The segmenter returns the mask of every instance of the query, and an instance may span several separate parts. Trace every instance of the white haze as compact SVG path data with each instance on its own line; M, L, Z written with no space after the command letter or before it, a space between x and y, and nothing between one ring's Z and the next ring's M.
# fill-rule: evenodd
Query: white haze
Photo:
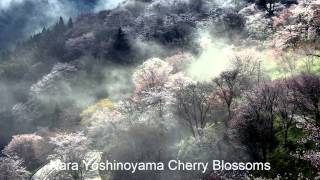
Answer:
M99 0L94 10L95 12L99 12L99 11L108 9L112 9L116 7L122 2L125 0Z
M13 5L19 4L25 1L23 0L1 0L0 3L0 8L1 10L5 10L9 8Z
M227 45L221 42L215 40L209 33L205 31L199 32L199 37L198 41L202 49L200 56L194 61L190 64L187 70L187 74L192 78L197 81L207 81L217 76L222 72L227 69L230 65L230 58L233 52L233 46Z
M58 21L60 16L66 20L70 17L75 17L82 13L90 11L95 12L115 8L122 0L97 0L96 4L93 4L93 7L89 6L90 2L81 1L57 0L0 0L0 16L8 14L14 22L16 18L25 23L24 27L22 27L20 31L23 34L15 38L25 38L33 34L40 32L44 26L47 27L51 26ZM24 7L35 7L29 11L37 10L34 12L26 13ZM28 2L28 6L24 5ZM12 27L9 29L13 29L16 27Z

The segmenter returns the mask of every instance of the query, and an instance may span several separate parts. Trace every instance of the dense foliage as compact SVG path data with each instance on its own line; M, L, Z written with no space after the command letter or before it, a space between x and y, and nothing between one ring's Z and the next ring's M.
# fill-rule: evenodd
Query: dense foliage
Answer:
M82 180L90 178L113 179L253 179L257 178L286 179L317 179L320 174L320 77L319 48L320 36L319 25L320 19L319 6L316 2L263 0L226 2L203 0L174 0L170 1L154 0L128 0L112 10L83 14L67 21L61 17L56 24L20 43L12 50L0 52L0 146L2 151L0 159L0 180L40 179L67 179ZM271 162L271 171L208 171L204 173L196 171L144 171L133 173L126 171L91 171L85 168L84 160L94 162L112 161L137 162L169 162L172 158L190 162L220 160L235 162ZM78 170L67 169L57 170L52 166L75 161L79 166Z

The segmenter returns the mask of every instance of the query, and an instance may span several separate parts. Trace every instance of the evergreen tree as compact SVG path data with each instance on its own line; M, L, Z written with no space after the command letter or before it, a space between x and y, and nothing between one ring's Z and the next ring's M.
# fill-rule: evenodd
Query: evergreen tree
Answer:
M64 27L64 21L62 17L60 16L58 24L60 25L58 26Z
M71 17L70 16L67 26L68 28L72 28L73 26L73 21Z
M42 30L42 33L46 33L47 31L46 27L44 26Z
M58 22L56 24L54 28L54 32L59 33L63 32L65 29L65 25L64 21L62 17L60 17Z
M265 0L256 0L255 3L258 8L262 9L266 9L267 7L267 1Z
M276 2L278 2L278 0L256 0L255 3L258 8L267 10L268 14L269 15L273 15L274 13L274 7Z
M130 46L129 41L126 37L126 35L123 31L121 27L118 30L117 35L116 33L115 40L113 46L115 50L120 51L128 51L130 50Z

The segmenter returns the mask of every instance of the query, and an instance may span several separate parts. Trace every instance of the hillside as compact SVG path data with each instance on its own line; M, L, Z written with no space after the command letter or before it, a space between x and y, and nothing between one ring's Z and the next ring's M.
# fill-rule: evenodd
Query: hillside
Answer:
M1 51L0 62L0 148L4 152L0 160L0 173L11 168L2 165L6 160L21 169L21 174L12 171L12 180L24 179L34 173L48 160L63 162L86 159L86 155L99 150L102 160L111 159L138 162L167 162L171 159L179 159L187 161L210 161L215 158L233 162L271 162L272 171L210 171L203 174L196 172L172 172L167 170L162 173L142 172L134 175L127 172L98 172L87 176L82 172L83 179L98 176L102 179L122 179L127 176L133 179L145 179L149 177L156 179L221 179L275 178L279 175L284 178L319 178L319 145L320 95L318 90L320 86L320 0L283 0L279 1L259 0L234 0L230 1L210 0L125 0L113 9L86 13L67 19L60 17L55 24L19 43L11 40L15 48ZM76 172L62 171L49 179L79 179ZM95 1L85 5L91 9ZM20 146L27 149L19 151Z

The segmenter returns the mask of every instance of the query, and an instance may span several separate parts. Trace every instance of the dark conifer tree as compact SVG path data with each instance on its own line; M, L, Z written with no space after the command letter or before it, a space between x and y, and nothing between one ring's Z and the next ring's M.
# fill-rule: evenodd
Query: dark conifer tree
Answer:
M42 30L42 33L46 33L47 31L46 27L44 26Z
M70 28L74 27L73 26L73 21L71 17L70 17L68 21L67 27Z
M110 58L114 60L118 63L123 63L128 64L126 63L131 63L132 56L131 52L131 48L129 40L127 37L127 36L120 26L113 38L113 41L112 50L108 53L107 58Z
M130 46L129 41L126 37L126 35L123 31L121 27L118 30L117 35L116 33L115 40L113 46L115 50L120 51L128 51L130 50Z
M65 24L63 18L61 17L60 16L59 20L54 27L54 32L59 33L60 33L64 32L65 28Z
M59 26L63 27L64 25L64 21L62 17L60 16L58 24L59 24Z

